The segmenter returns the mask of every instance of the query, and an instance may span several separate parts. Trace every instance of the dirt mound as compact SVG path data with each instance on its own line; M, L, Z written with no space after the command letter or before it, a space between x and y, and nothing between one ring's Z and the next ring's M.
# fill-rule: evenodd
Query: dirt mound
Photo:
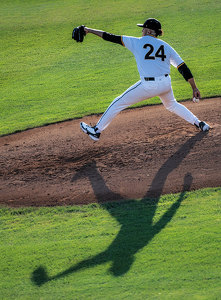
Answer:
M191 189L220 186L221 179L221 98L202 100L199 105L188 101L183 104L202 120L207 121L212 127L209 133L203 133L184 121L169 112L161 105L133 109L122 112L102 134L99 142L94 142L79 129L80 120L75 120L33 129L0 138L0 147L1 151L0 160L0 204L16 207L21 206L48 206L78 204L148 197L155 198L166 193L180 192L183 188L187 177L191 178ZM83 117L85 122L94 124L100 116Z

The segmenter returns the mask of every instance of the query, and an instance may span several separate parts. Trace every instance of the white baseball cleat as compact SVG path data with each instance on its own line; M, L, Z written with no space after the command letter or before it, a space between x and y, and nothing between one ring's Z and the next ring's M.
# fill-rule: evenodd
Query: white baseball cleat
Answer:
M94 140L94 141L98 141L100 137L100 132L96 132L98 131L98 129L95 125L94 127L90 126L87 124L83 122L81 122L80 125L80 127L84 133L88 134L90 138Z
M202 129L200 130L204 132L209 131L210 127L206 122L201 121L200 123L199 121L199 126L195 124L196 127Z

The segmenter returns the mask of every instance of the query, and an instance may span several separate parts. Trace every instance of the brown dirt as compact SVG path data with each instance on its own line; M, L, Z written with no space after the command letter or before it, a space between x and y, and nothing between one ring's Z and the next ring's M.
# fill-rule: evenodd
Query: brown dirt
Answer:
M201 119L207 121L212 127L209 133L202 133L194 127L169 112L161 105L128 110L121 113L102 134L99 142L94 142L79 129L80 120L74 120L33 129L0 138L0 147L1 151L0 160L0 204L14 207L25 206L46 206L80 204L127 199L149 197L159 197L161 194L179 192L183 189L183 183L186 175L191 176L191 190L207 187L216 187L221 185L221 98L202 100L199 105L188 101L183 104ZM94 124L98 120L99 116L84 117L83 121Z

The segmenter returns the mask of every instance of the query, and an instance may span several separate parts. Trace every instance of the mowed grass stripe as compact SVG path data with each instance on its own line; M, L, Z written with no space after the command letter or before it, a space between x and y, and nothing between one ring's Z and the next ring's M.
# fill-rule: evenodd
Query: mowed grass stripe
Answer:
M16 209L4 208L0 209L1 221L0 233L1 237L0 254L1 268L0 293L3 299L121 299L219 299L221 291L220 286L220 224L220 208L221 188L213 188L190 192L184 192L179 194L162 196L156 201L148 199L98 205L45 208L24 208Z

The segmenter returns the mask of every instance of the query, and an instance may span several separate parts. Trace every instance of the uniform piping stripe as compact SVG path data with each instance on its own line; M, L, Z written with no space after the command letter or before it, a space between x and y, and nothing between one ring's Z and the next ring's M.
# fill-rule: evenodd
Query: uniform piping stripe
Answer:
M177 69L185 63L183 62L177 66Z
M157 39L157 37L151 34L148 34L148 35Z
M99 121L96 126L98 126L100 122L105 115L111 107L126 95L126 94L135 89L142 83L140 81L136 86L125 92L121 97L117 98L115 102L113 102L111 106L108 108Z
M121 41L123 46L125 47L125 45L123 41L123 36L121 36Z

